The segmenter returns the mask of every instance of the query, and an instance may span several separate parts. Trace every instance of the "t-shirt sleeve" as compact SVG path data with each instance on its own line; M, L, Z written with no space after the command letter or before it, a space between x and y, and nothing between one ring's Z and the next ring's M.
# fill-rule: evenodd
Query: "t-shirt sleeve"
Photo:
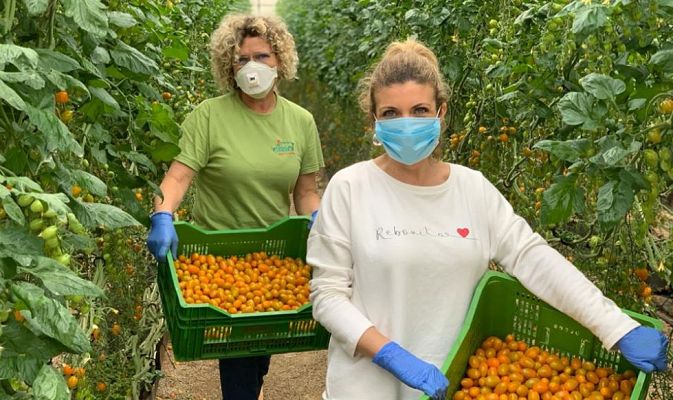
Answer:
M197 108L186 117L181 126L181 130L182 134L179 141L179 147L181 151L174 159L180 162L197 172L207 164L209 155L208 126L208 115L205 108Z
M310 282L311 290L310 299L312 303L313 317L327 329L348 354L354 355L359 339L372 324L351 301L353 278L353 263L350 242L350 200L348 183L340 179L337 173L328 184L322 199L319 213L309 235L307 254L307 263L313 267L313 275Z
M504 268L506 272L514 276L529 290L539 298L577 321L599 338L606 349L611 349L620 338L639 324L624 313L620 309L613 301L604 296L602 292L571 263L562 255L550 246L539 234L535 233L524 219L515 213L512 207L504 197L483 175L484 209L488 210L490 257Z
M305 149L301 157L301 161L300 174L307 174L317 172L320 168L324 167L324 163L322 150L318 130L313 118L310 114L305 125L306 144Z

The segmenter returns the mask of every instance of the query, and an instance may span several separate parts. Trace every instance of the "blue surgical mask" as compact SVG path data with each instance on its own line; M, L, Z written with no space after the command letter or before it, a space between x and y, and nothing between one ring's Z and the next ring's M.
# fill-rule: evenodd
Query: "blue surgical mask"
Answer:
M383 146L389 156L399 162L408 165L414 164L428 157L438 145L441 127L440 120L438 117L401 117L399 118L380 120L376 120L375 125L375 137Z

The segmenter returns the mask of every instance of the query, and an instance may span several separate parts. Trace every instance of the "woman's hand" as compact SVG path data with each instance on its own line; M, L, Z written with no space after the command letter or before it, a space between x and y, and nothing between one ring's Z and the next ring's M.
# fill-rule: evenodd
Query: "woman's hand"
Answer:
M626 334L616 343L624 357L634 366L647 373L654 371L663 371L667 369L667 357L668 339L659 331L649 327L639 326Z
M166 254L170 248L173 257L177 257L177 249L178 241L177 234L173 225L173 220L171 212L165 211L161 211L153 214L150 219L151 223L151 227L147 241L147 245L150 251L159 262L166 262Z
M446 397L449 381L441 372L437 367L418 358L391 340L379 350L371 360L376 364L390 372L398 379L407 385L411 387L422 391L434 400L442 400Z
M308 229L310 230L315 222L315 220L318 214L318 210L316 209L311 213L310 220L308 225Z

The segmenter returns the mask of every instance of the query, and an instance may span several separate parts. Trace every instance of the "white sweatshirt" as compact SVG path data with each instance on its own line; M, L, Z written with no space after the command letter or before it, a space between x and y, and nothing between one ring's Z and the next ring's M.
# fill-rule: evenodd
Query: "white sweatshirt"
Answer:
M314 317L332 334L328 352L326 395L329 400L418 399L422 392L409 388L368 358L354 352L360 337L371 326L421 359L441 367L461 327L475 287L487 268L490 260L495 261L538 297L575 319L593 332L608 349L639 324L626 315L565 258L548 245L541 236L533 232L524 219L515 214L509 203L481 173L453 163L449 179L440 185L427 187L405 184L390 176L370 160L345 168L333 176L322 199L319 214L309 236L307 262L314 267L311 298Z

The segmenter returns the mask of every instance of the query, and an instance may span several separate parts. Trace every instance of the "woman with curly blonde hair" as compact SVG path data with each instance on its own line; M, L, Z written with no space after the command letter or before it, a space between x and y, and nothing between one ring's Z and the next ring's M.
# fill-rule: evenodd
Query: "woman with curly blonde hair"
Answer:
M165 261L169 249L176 258L178 239L171 219L194 177L196 186L193 213L194 224L211 230L265 227L289 215L291 194L297 214L315 216L320 200L316 190L316 175L324 165L317 129L313 117L309 112L279 95L275 87L279 79L290 80L295 78L298 60L293 39L283 22L276 18L235 14L225 16L211 38L212 73L224 94L201 103L184 119L179 145L181 152L173 161L160 186L164 198L155 198L150 231L147 242L150 251L160 262ZM264 376L268 371L270 356L220 359L220 379L224 399L256 400L260 394ZM220 306L229 309L234 308L233 304L224 303ZM245 304L238 311L248 311Z

